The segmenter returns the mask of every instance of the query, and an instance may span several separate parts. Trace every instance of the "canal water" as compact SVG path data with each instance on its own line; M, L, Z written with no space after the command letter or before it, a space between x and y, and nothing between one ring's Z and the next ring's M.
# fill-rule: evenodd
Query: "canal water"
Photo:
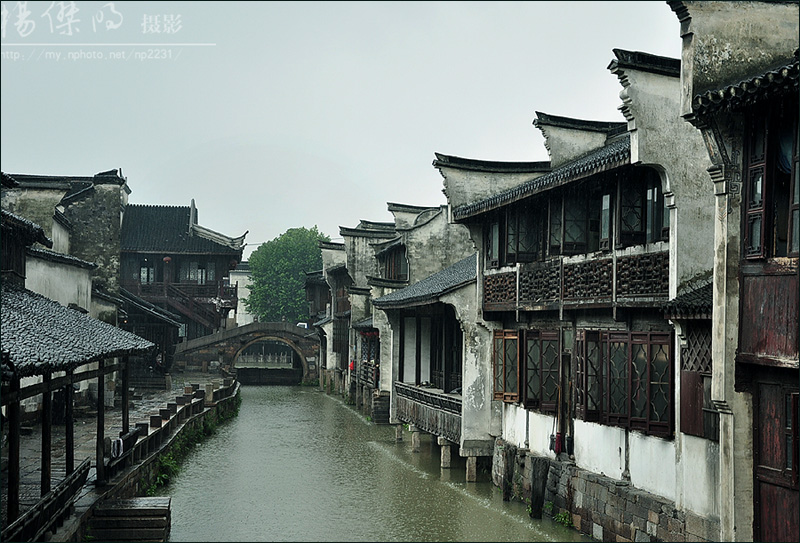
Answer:
M339 398L308 387L274 386L245 386L241 388L242 401L239 416L218 427L217 432L187 457L180 472L162 492L172 498L170 541L504 541L591 541L574 530L565 528L550 519L534 520L527 515L525 505L519 501L503 502L501 491L491 483L489 472L481 471L478 482L466 483L463 459L458 458L453 469L440 469L438 448L424 432L419 453L411 452L410 433L404 431L404 440L396 443L394 427L374 425Z

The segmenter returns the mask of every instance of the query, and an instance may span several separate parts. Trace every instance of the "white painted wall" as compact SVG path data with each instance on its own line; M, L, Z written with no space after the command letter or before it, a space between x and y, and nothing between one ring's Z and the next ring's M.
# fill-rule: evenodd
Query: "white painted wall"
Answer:
M636 432L629 432L630 458L630 469L631 483L636 487L669 499L676 501L676 464L675 445L674 441L646 435Z
M416 346L416 324L414 318L405 318L404 327L404 350L403 371L402 382L413 383L415 380L415 374L416 364L415 360Z
M684 507L702 516L709 517L719 517L719 487L720 481L719 446L717 442L681 433L681 453L678 468L679 476L677 482L683 486L681 495Z
M430 370L430 351L431 329L431 319L426 317L420 319L420 364L421 368L420 377L421 382L430 382L431 377Z
M248 310L244 302L245 299L250 295L251 275L249 270L242 270L234 269L229 272L229 279L231 286L238 285L238 300L235 317L237 327L241 326L254 322L255 318Z
M618 428L575 419L574 424L574 453L576 464L583 469L610 477L621 481L625 466L625 430Z
M91 291L92 285L90 269L52 261L28 255L26 259L26 276L25 285L27 289L40 294L65 306L73 303L88 311L91 306Z

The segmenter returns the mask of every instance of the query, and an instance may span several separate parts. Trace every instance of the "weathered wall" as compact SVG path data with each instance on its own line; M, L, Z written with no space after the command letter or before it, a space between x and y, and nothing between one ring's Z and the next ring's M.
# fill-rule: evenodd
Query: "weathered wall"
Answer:
M468 229L462 225L449 223L445 208L440 208L440 210L423 214L413 228L403 233L409 264L409 284L413 284L460 261L464 258L475 252L470 239ZM436 259L430 256L436 254Z
M546 124L536 125L541 131L545 139L545 145L548 151L552 168L556 168L593 150L603 147L607 138L606 132L602 131L583 130Z
M65 210L65 215L73 225L71 243L72 255L98 265L93 274L95 287L100 287L113 294L118 293L120 272L121 214L124 191L118 184L95 184L94 194L90 197L78 200L70 204Z
M541 176L545 172L527 173L509 173L479 172L447 167L439 166L440 171L444 179L444 191L448 199L449 205L453 208L479 201L513 188L523 183Z
M68 190L64 188L50 190L44 189L29 189L15 188L3 190L2 195L2 205L3 209L21 216L41 226L48 238L53 239L53 231L55 207L61 200Z
M705 170L711 165L701 133L680 117L680 78L625 66L612 69L619 79L623 89L620 94L623 103L620 107L626 117L631 137L631 163L655 167L662 179L662 188L670 206L670 296L674 297L689 281L702 274L709 274L713 264L713 205L714 195Z
M798 4L794 2L759 2L689 1L676 3L672 6L681 21L681 35L683 39L682 66L682 86L683 90L682 113L689 113L692 96L711 90L715 90L751 77L790 60L798 44Z
M68 265L28 255L26 261L26 275L25 288L40 294L65 306L73 303L88 311L91 306L91 290L92 286L90 269Z
M461 288L442 297L441 301L452 306L461 329L463 338L462 391L462 410L460 456L486 456L491 449L494 438L491 434L492 414L492 387L491 368L484 361L489 360L492 347L480 316L475 283L469 283Z

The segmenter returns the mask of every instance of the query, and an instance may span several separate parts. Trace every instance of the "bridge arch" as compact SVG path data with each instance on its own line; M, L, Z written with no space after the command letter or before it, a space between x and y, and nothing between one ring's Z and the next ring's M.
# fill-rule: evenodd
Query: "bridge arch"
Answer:
M231 363L231 368L236 368L240 357L248 348L259 343L262 343L270 341L281 343L288 346L296 355L302 366L304 377L308 372L308 365L303 352L293 341L276 335L265 335L263 336L258 336L250 340L241 347L235 354Z
M274 323L254 323L229 329L179 344L176 349L175 362L186 368L198 369L209 366L214 362L218 362L222 367L227 366L232 371L241 366L242 356L248 348L261 342L274 342L286 346L299 360L298 370L302 368L301 382L310 383L317 379L319 374L319 337L317 332L282 322Z

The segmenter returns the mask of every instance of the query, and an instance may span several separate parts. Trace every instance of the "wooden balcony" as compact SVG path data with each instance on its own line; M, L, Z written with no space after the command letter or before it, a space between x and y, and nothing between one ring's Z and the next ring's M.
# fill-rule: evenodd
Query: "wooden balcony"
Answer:
M444 437L454 443L460 444L461 434L462 402L460 395L447 394L441 389L423 387L401 382L394 382L394 392L396 400L396 417L400 420L415 426L421 430L435 435Z
M610 307L614 305L621 307L650 307L657 306L668 298L669 282L669 253L664 251L630 255L618 255L615 260L611 257L579 259L560 257L538 262L521 264L518 270L483 275L483 308L487 311L524 311L551 310L590 307Z

